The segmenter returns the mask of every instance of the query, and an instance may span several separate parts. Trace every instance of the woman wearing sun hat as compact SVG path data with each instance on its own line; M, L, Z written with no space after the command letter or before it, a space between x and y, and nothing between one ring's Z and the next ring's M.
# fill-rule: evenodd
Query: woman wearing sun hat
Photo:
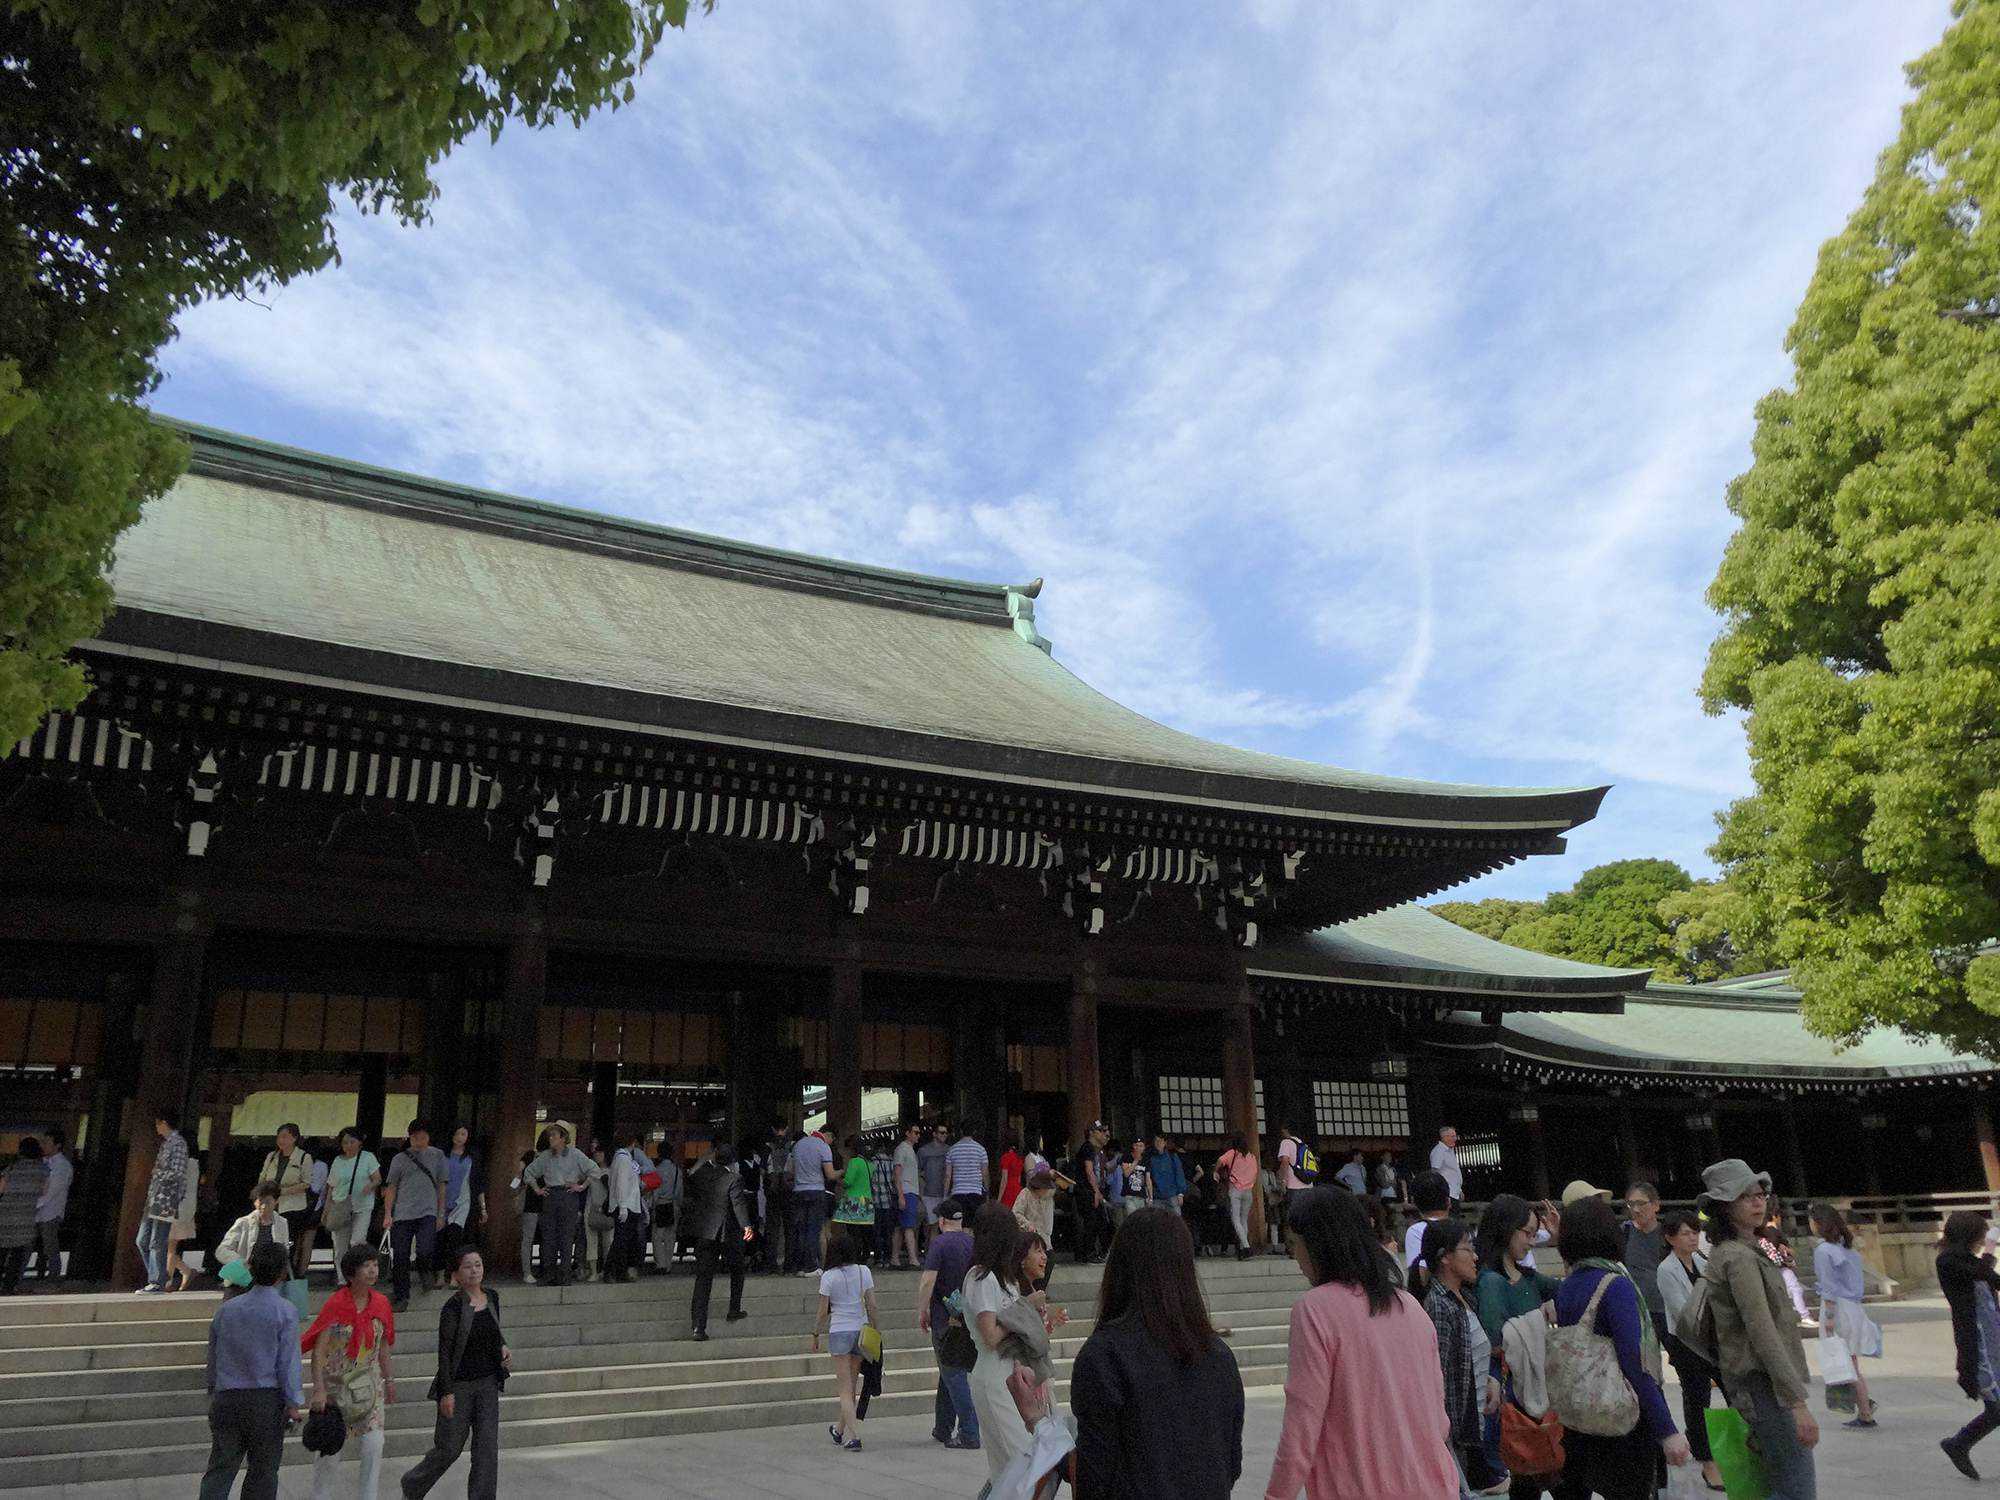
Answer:
M1768 1173L1755 1173L1740 1159L1727 1159L1704 1169L1701 1207L1713 1249L1703 1273L1714 1317L1718 1358L1724 1383L1733 1404L1749 1423L1768 1479L1771 1500L1815 1500L1816 1480L1813 1453L1820 1432L1808 1406L1809 1376L1798 1321L1779 1268L1762 1256L1755 1241L1767 1211L1772 1180Z

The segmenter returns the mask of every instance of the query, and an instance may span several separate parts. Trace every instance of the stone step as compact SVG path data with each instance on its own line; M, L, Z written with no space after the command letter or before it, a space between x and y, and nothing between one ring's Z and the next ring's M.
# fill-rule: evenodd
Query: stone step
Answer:
M700 1345L681 1338L665 1345L650 1343L589 1345L517 1353L509 1392L522 1393L596 1388L608 1383L695 1383L716 1377L757 1378L805 1373L825 1359L806 1352L806 1339L793 1335ZM200 1394L204 1367L198 1359L179 1364L0 1377L0 1430L47 1420L47 1402L58 1402L64 1412L74 1412L80 1403L102 1400L136 1396ZM1222 1322L1239 1341L1283 1343L1288 1335L1289 1310L1278 1308L1242 1312ZM885 1329L885 1347L893 1354L928 1359L929 1338L914 1327ZM1069 1323L1054 1342L1058 1353L1074 1353L1094 1326L1088 1318ZM431 1357L403 1358L397 1367L407 1377L428 1379L435 1366Z
M827 1423L838 1415L830 1380L824 1372L795 1393L773 1399L758 1382L739 1389L719 1388L716 1404L544 1416L516 1415L512 1397L503 1399L501 1442L506 1448L651 1438L716 1431ZM151 1446L128 1446L162 1434L157 1423L83 1423L81 1429L99 1434L104 1446L0 1457L0 1489L200 1473L207 1463L207 1441ZM934 1379L907 1388L885 1371L885 1391L871 1405L871 1417L924 1415L932 1408ZM384 1449L391 1457L417 1456L429 1446L429 1417L419 1425L404 1426L392 1419ZM1285 1368L1282 1353L1273 1361L1239 1361L1246 1387L1282 1384ZM286 1463L303 1463L310 1457L297 1441L286 1442ZM1066 1372L1055 1383L1059 1399L1067 1396Z
M170 1340L0 1351L0 1399L20 1388L48 1387L94 1376L100 1389L148 1388L180 1371L202 1369L207 1343L187 1337L196 1327L176 1328ZM657 1362L665 1350L696 1351L685 1316L671 1322L643 1323L598 1317L567 1325L548 1325L508 1331L518 1370L553 1369L582 1365ZM731 1324L716 1307L711 1312L710 1358L791 1353L802 1346L810 1332L809 1318L773 1319L753 1316ZM1290 1309L1273 1296L1211 1298L1210 1312L1220 1324L1285 1326ZM885 1310L883 1328L887 1348L919 1348L929 1341L907 1309L899 1318ZM405 1359L429 1363L435 1356L435 1331L407 1331L397 1341L396 1352ZM1091 1328L1090 1308L1084 1307L1067 1327L1077 1337ZM1257 1303L1249 1308L1223 1305L1241 1300Z
M143 1323L184 1320L206 1322L221 1299L218 1290L199 1290L181 1294L151 1295L105 1293L30 1293L0 1300L0 1330L42 1325ZM692 1282L692 1269L683 1263L667 1276L643 1275L635 1282L587 1282L556 1288L503 1279L495 1282L507 1304L510 1320L531 1321L539 1308L625 1301L630 1298L686 1298ZM1241 1263L1227 1256L1198 1260L1197 1273L1205 1288L1239 1281L1287 1283L1295 1291L1303 1284L1290 1257L1262 1255ZM748 1282L779 1305L811 1306L817 1287L809 1278L753 1273ZM878 1298L886 1304L895 1297L912 1306L921 1274L906 1270L880 1270L876 1276ZM1060 1258L1054 1269L1054 1282L1072 1297L1071 1287L1089 1287L1094 1296L1102 1266L1079 1266ZM412 1314L438 1307L449 1293L420 1291L413 1299ZM313 1279L310 1300L315 1307L333 1288L325 1277Z

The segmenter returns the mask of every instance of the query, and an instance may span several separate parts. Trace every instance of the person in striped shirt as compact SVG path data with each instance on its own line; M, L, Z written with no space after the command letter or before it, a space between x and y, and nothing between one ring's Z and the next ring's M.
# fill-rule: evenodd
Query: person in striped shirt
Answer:
M951 1194L959 1199L968 1216L975 1214L988 1193L988 1152L972 1135L969 1129L964 1129L947 1153L946 1162Z

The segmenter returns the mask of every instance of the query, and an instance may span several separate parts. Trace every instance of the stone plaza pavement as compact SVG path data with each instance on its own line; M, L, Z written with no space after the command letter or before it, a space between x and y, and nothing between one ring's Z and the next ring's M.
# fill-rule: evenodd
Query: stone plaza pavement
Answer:
M915 1500L976 1494L985 1476L980 1455L943 1451L929 1440L927 1419L905 1417L866 1424L863 1454L836 1453L821 1427L794 1427L669 1439L503 1451L500 1493L525 1500L612 1497L616 1500L770 1500ZM1880 1429L1866 1434L1828 1426L1818 1452L1819 1495L1825 1500L1905 1500L2000 1491L2000 1436L1974 1455L1989 1476L1985 1486L1974 1486L1948 1467L1935 1444L1976 1411L1953 1384L1950 1329L1942 1300L1933 1296L1873 1309L1886 1330L1887 1357L1868 1365L1872 1385L1885 1405ZM21 1500L185 1500L199 1485L194 1475L15 1490ZM1235 1500L1263 1496L1282 1416L1282 1396L1253 1391L1248 1403L1245 1474L1234 1490ZM282 1473L281 1495L306 1500L311 1470L289 1465ZM463 1496L467 1463L462 1459L432 1493L441 1500ZM407 1459L385 1462L382 1500L395 1500L394 1479L412 1465ZM345 1465L337 1496L355 1493L355 1468ZM1697 1482L1674 1496L1707 1496Z

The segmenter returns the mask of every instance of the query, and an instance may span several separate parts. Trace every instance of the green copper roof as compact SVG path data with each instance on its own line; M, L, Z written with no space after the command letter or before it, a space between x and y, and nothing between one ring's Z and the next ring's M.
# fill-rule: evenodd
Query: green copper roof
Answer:
M1250 956L1252 978L1478 994L1512 1010L1511 1001L1560 999L1565 1005L1613 1006L1648 983L1651 970L1619 970L1518 949L1471 932L1413 902L1307 934L1276 936Z
M1366 774L1217 744L1155 723L1098 693L1035 646L1026 590L863 567L725 541L409 476L182 425L196 447L193 471L119 540L113 577L120 608L94 647L333 682L585 723L908 767L1307 818L1554 836L1595 814L1603 788L1543 790L1441 784Z
M1895 1029L1878 1029L1846 1048L1808 1031L1792 990L1782 985L1676 985L1653 981L1616 1016L1577 1014L1509 1015L1502 1024L1498 1041L1473 1039L1479 1017L1467 1011L1452 1018L1459 1033L1451 1046L1497 1048L1512 1057L1611 1073L1710 1073L1751 1077L1868 1080L1903 1079L1992 1071L1993 1064Z

